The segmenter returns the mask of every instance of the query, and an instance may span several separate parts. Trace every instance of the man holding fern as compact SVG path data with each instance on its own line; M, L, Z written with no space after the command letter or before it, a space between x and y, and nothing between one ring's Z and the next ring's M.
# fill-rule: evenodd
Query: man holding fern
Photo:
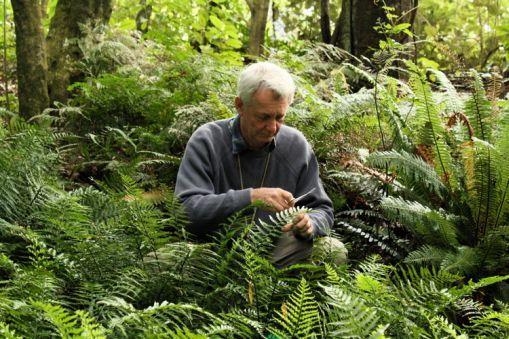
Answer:
M317 160L309 144L301 132L283 124L288 109L294 98L295 85L290 73L270 62L258 62L250 65L243 70L238 81L238 92L234 102L238 113L236 117L208 123L197 129L190 138L177 175L176 193L190 217L189 231L200 236L213 233L227 217L257 202L260 207L255 210L252 220L270 222L270 215L294 207L294 197L310 192L296 205L308 207L313 213L298 213L291 222L285 225L272 253L272 260L275 265L281 267L307 260L311 255L314 238L328 234L333 223L333 210L331 201L325 192L320 179Z

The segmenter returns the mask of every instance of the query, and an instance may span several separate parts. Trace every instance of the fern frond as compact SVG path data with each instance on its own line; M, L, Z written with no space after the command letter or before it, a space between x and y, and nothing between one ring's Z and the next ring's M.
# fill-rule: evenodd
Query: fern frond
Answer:
M157 303L143 309L136 309L133 305L126 302L120 298L111 298L98 301L101 306L109 310L103 313L107 315L108 323L108 328L112 330L115 336L130 337L136 334L141 336L150 335L153 330L168 332L172 329L194 328L198 329L215 321L219 323L220 319L203 309L193 304L177 304L165 302Z
M220 319L198 306L191 304L175 304L164 301L140 310L135 309L126 304L118 303L105 300L101 302L110 307L126 307L118 310L125 314L119 317L113 318L108 322L114 333L122 334L127 337L132 337L133 334L138 333L143 337L149 336L153 334L164 333L170 329L181 328L192 328L199 329L213 322L220 322Z
M10 326L2 321L0 321L0 336L1 334L2 338L9 339L22 339L23 337L19 335L17 335L15 330L12 330L8 327Z
M344 63L343 66L344 69L350 71L358 77L367 81L372 85L375 86L376 84L376 79L374 75L370 73L366 70L356 66L350 63Z
M429 245L425 244L418 249L408 254L404 261L406 263L425 264L429 264L436 265L441 263L445 255L449 253L449 251Z
M390 171L395 171L400 178L399 180L404 182L406 186L413 190L417 191L417 194L421 193L434 194L441 198L445 187L433 167L428 164L421 158L405 151L390 150L392 151L378 152L371 153L366 160L368 164L382 169L388 167Z
M445 103L444 108L444 113L447 115L457 112L461 112L463 107L463 102L460 97L456 89L452 83L446 75L441 71L430 68L426 70L432 74L435 78L438 84L439 88L443 94L440 96L440 100L441 100Z
M480 289L500 282L509 280L509 275L505 275L503 276L493 276L482 278L477 281L469 280L467 284L460 285L462 286L453 287L449 290L451 294L458 298L462 298L471 295L475 291Z
M481 267L482 262L483 258L481 253L478 248L473 248L465 246L460 246L456 251L452 251L447 253L443 259L441 263L441 268L447 271L464 275L468 275L475 274Z
M113 197L102 191L97 190L92 186L89 186L83 187L70 192L69 193L71 197L77 197L79 203L89 208L92 220L96 223L100 224L118 219L122 212L122 207L115 203L115 201Z
M410 63L408 64L412 72L409 81L414 92L415 97L416 113L414 121L419 134L416 141L418 146L427 147L432 153L427 155L432 162L438 174L446 185L454 188L458 187L458 182L456 176L450 149L446 143L446 131L441 119L439 112L439 107L434 101L431 89L424 76L418 68Z
M497 188L496 184L499 180L498 171L494 166L495 153L492 145L482 140L475 138L470 144L471 148L464 147L463 152L463 157L465 160L465 179L467 194L468 194L467 201L471 211L476 233L473 241L478 242L484 235L487 229L493 226L497 217L497 209L499 202L501 192L497 192Z
M463 280L463 276L455 273L440 269L435 266L409 265L407 266L402 266L402 269L398 271L398 275L400 278L409 282L412 284L421 284L422 281L432 284L438 289L443 290L455 285Z
M497 131L495 144L495 151L492 158L494 167L498 172L496 185L498 206L495 221L493 225L494 228L501 224L506 224L505 220L509 220L509 166L507 166L507 154L509 154L509 138L507 137L509 134L509 111L506 110L505 114L502 119L499 120L499 130Z
M351 234L352 237L359 238L370 246L376 245L379 249L395 258L401 257L401 250L390 238L390 237L384 229L376 229L376 222L375 226L365 223L359 220L352 220L348 222L337 222L337 225L347 234Z
M471 71L473 79L473 92L471 97L465 104L465 112L473 126L474 132L474 136L480 139L488 142L492 142L493 128L494 128L493 123L492 106L486 95L482 80L478 73L474 70Z
M164 334L165 337L173 339L206 339L210 337L205 334L199 333L198 333L189 329L189 328L185 327L184 328L170 329L166 332ZM163 333L148 333L144 333L144 335L154 337L163 335ZM219 333L215 332L214 334L221 334ZM161 332L164 330L160 329Z
M380 319L375 308L370 307L361 299L336 286L321 286L328 298L325 311L327 315L328 321L325 325L327 330L327 333L333 337L351 337L366 338L380 326Z
M176 242L169 243L153 252L148 253L144 258L144 262L151 273L154 290L154 295L159 297L164 296L168 300L173 300L184 297L192 299L204 299L209 290L217 285L217 269L221 261L217 253L212 250L210 244L195 244L187 242Z
M381 207L387 214L391 218L400 222L405 227L418 235L430 244L435 244L445 248L454 248L459 245L456 226L452 220L448 216L431 209L414 201L407 201L403 199L395 197L387 197L381 203Z
M423 310L427 310L430 312L444 312L453 300L447 290L442 288L442 286L437 286L433 280L428 280L414 275L410 280L407 275L403 272L393 277L394 289L392 292L396 295L399 300L404 300L403 304L409 314L409 318L420 319Z
M444 337L451 338L462 338L464 337L458 332L459 328L450 322L443 316L432 314L424 314L428 319L429 323L430 331L435 338L446 338Z
M259 336L263 336L263 332L265 328L265 324L261 322L255 320L256 315L248 313L244 310L243 311L232 309L230 312L219 315L224 322L228 324L232 327L232 331L237 337L242 338L248 339Z
M276 214L275 216L270 216L270 219L276 227L279 226L281 227L291 222L296 215L303 213L308 213L312 212L312 210L304 206L298 206L296 207L292 207L277 213Z
M509 336L509 317L506 312L502 312L491 310L487 310L481 314L481 316L473 318L470 324L466 326L471 332L473 336L481 338L482 337L505 338Z
M243 234L240 236L243 241L243 246L248 246L253 251L259 255L264 256L270 254L275 245L275 240L281 236L282 232L281 230L283 226L291 222L298 214L305 213L312 213L312 210L304 206L297 206L279 212L274 215L269 215L269 222L260 219L257 223L252 224L248 227L244 227Z
M276 312L278 316L274 320L278 327L270 327L270 330L273 334L284 337L305 338L313 337L315 329L319 328L320 320L318 309L318 305L314 298L310 287L306 280L303 277L297 289L282 306L282 310Z
M52 132L26 123L18 119L12 119L9 131L4 126L0 126L0 145L0 171L2 175L0 179L0 214L5 220L12 221L18 220L23 222L31 212L47 199L55 195L56 172L55 172L57 157L53 143Z
M509 259L506 255L509 251L509 226L498 226L500 227L488 229L477 247L480 251L481 255L481 267L488 272L506 272L509 268Z
M338 268L328 263L325 263L324 266L325 267L326 277L325 282L330 285L337 286L341 284L342 280L342 279L338 273L337 269Z
M71 337L75 337L83 335L92 336L95 338L106 338L106 333L104 328L83 311L79 312L73 314L60 306L38 301L35 301L31 303L33 307L42 311L44 315L52 325L56 333L54 333L64 338Z
M189 218L186 211L177 197L171 192L166 192L163 203L164 205L164 211L163 215L164 217L161 221L162 226L163 224L164 229L172 233L172 235L175 235L177 241L187 240L189 236L186 230L186 226L187 226L189 222Z
M244 246L244 259L241 265L246 282L246 292L245 294L248 307L253 309L256 313L256 320L261 322L272 309L273 303L273 294L276 289L279 282L277 278L276 268L268 261L270 260L261 257L253 251L248 246Z
M136 163L136 167L141 168L151 165L178 165L181 160L179 157L174 156L170 154L165 154L157 152L151 151L137 151L137 154L144 155L153 156L153 159L142 160Z
M383 215L379 212L374 210L360 209L350 209L352 210L347 210L338 212L335 216L341 217L359 219L364 218L383 219Z

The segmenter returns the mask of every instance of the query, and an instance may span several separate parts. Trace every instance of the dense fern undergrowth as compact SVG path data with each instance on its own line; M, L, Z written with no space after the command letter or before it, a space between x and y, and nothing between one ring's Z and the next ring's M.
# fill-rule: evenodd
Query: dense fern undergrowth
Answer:
M331 236L343 239L350 252L349 264L336 266L332 249L312 258L309 262L277 270L267 259L279 230L299 209L280 212L271 224L252 224L245 211L230 217L208 243L198 242L185 231L186 216L172 192L176 171L188 137L200 123L233 115L232 105L238 64L224 64L218 59L196 54L180 62L153 46L130 44L121 50L125 57L118 57L119 50L108 50L116 42L86 55L82 70L89 71L87 81L73 85L74 99L67 105L58 105L28 122L3 110L0 131L0 237L0 333L7 338L85 337L90 338L352 338L421 338L509 337L508 287L509 271L509 169L506 158L509 151L509 118L507 100L497 96L497 83L484 81L472 70L471 93L458 93L444 75L395 58L380 65L364 65L333 48L319 45L305 47L298 53L281 50L270 53L271 59L292 69L300 88L286 122L302 130L312 143L321 165L323 181L335 205L336 225ZM155 53L163 62L150 62Z

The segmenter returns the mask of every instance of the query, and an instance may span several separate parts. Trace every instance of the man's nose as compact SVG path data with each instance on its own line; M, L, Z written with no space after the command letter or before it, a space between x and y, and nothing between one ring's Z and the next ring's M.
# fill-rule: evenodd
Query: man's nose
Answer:
M276 133L278 128L278 124L276 120L272 120L267 123L267 130L271 132L272 133Z

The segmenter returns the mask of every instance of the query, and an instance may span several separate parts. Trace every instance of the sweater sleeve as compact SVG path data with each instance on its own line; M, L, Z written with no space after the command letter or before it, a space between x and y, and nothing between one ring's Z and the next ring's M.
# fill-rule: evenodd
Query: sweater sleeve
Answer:
M307 206L313 210L309 215L315 228L313 237L329 235L332 226L334 218L332 202L326 193L321 182L318 163L316 157L313 152L310 145L306 143L306 165L302 170L299 177L298 185L297 185L299 192L296 193L299 195L315 188L314 192L298 203L298 205Z
M188 143L178 171L175 192L182 203L188 215L190 223L187 230L198 235L205 235L217 229L218 223L226 219L229 215L242 209L250 204L250 189L236 190L230 189L225 192L217 192L214 183L214 171L218 168L213 161L220 161L214 153L212 145L211 130L206 128L200 128L193 134Z

